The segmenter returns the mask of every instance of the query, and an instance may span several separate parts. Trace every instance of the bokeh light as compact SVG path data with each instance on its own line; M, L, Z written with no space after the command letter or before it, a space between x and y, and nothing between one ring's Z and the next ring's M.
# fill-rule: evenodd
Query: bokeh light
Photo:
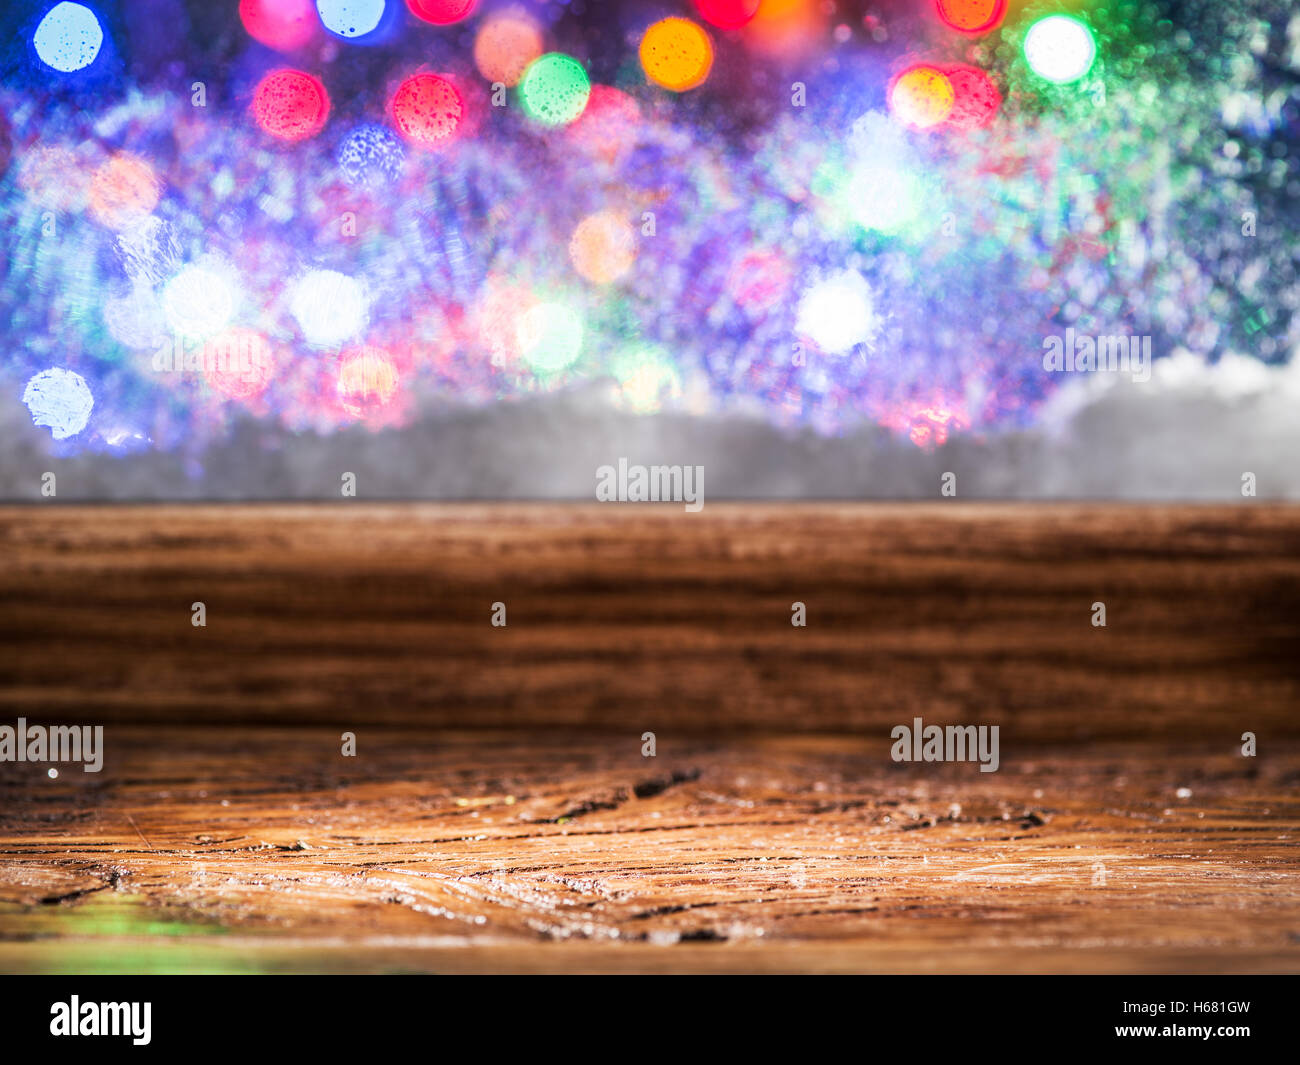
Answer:
M549 53L536 59L526 70L519 87L522 107L531 118L545 125L554 126L568 125L578 119L584 112L591 94L590 80L584 68L576 59L561 53Z
M21 400L28 408L34 425L50 428L53 438L63 440L78 434L87 426L94 404L93 396L86 381L81 375L67 369L55 367L38 373L27 382Z
M618 403L624 408L640 414L653 413L680 400L683 392L681 377L671 357L660 348L645 345L623 353L613 360L612 371L619 384Z
M1025 58L1033 72L1043 79L1056 84L1070 84L1083 78L1091 69L1096 58L1096 43L1090 28L1078 19L1064 15L1050 15L1035 22L1026 33L1023 46Z
M89 193L90 177L77 155L62 145L45 145L37 144L21 156L17 170L17 182L30 203L36 206L58 210L75 210L86 202Z
M401 173L406 153L401 141L390 129L373 124L367 124L350 131L340 143L336 153L338 166L346 182L354 187L369 188L379 187L395 181Z
M285 52L298 50L310 42L316 34L317 16L312 0L240 0L239 15L247 33L260 43L275 50Z
M639 53L642 66L648 79L653 83L676 92L684 92L699 86L707 79L713 64L714 55L712 43L706 31L693 21L678 17L669 17L653 24L646 31L641 41Z
M253 111L258 125L271 136L289 142L295 142L314 136L324 128L329 114L330 102L323 83L311 75L298 70L282 69L267 74L254 90Z
M316 0L316 7L322 23L330 32L345 38L357 38L373 32L378 26L384 15L386 7L386 0Z
M104 39L104 33L98 18L92 10L84 5L63 0L55 5L39 22L33 36L33 44L38 57L46 66L63 73L70 73L89 67L99 55Z
M399 389L399 373L388 353L376 347L367 346L345 356L340 367L336 388L339 401L347 412L354 417L363 418L375 415L391 404Z
M415 75L403 81L394 94L390 103L390 113L399 132L408 142L427 149L445 148L456 141L466 114L465 102L460 90L449 77L424 73Z
M274 374L276 364L270 343L265 336L254 330L235 327L209 339L204 348L204 373L206 381L213 390L229 399L248 400L258 397L266 390Z
M727 286L732 298L745 310L756 315L765 313L784 299L789 290L792 279L792 271L789 263L785 257L774 251L762 249L746 252L729 270Z
M474 59L480 74L491 83L499 83L511 88L517 86L528 66L543 53L544 43L541 29L533 19L522 12L511 12L489 19L479 30L474 47Z
M818 282L806 290L800 300L796 327L799 333L813 340L819 349L829 354L842 355L872 338L878 327L873 294L867 281L861 274L851 270L839 273Z
M584 326L581 318L574 310L560 303L546 302L537 304L520 317L517 327L519 347L523 359L534 373L540 376L557 374L571 366L581 355L584 336Z
M289 307L306 341L316 347L333 347L352 339L364 329L369 319L369 303L362 285L355 279L336 271L319 269L310 271L294 283L289 293Z
M238 302L238 292L228 270L210 263L196 263L185 267L168 282L163 291L162 303L167 322L176 333L184 337L208 336L225 328L234 316Z
M580 148L611 162L631 148L635 143L642 120L640 106L634 98L621 90L606 85L593 85L586 108L581 116L568 127L567 133Z
M448 25L458 22L472 14L477 5L478 0L407 0L408 6L412 13L422 20L437 25Z
M698 12L704 20L721 29L737 29L752 21L759 9L762 0L694 0Z
M636 238L632 227L614 211L602 211L586 217L577 227L570 242L569 253L574 266L583 277L597 284L609 284L622 278L633 266L636 256Z
M161 194L159 182L151 166L143 159L128 152L118 152L96 169L91 179L88 200L89 209L96 220L109 229L121 230L138 224L156 208Z
M941 20L950 28L969 34L983 34L997 28L1005 18L1007 11L1007 0L936 0L936 9Z
M990 124L999 112L1002 104L1002 95L986 72L969 64L952 64L943 67L943 72L953 88L954 102L945 123L951 128L966 131L982 128Z
M955 99L954 87L942 70L930 65L916 65L904 71L894 79L889 92L889 108L901 122L915 129L929 129L945 121L951 113Z

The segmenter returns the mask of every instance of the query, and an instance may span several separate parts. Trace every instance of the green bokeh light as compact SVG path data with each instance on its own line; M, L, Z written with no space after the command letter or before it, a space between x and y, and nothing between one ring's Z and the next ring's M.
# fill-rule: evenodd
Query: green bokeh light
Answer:
M529 310L520 320L517 332L523 359L536 375L543 376L559 373L575 363L581 354L584 337L584 327L581 317L567 306L557 303L542 303Z
M560 53L549 53L538 58L527 68L519 87L522 106L530 118L549 126L566 126L580 117L586 108L591 91L590 81L586 72L576 59Z

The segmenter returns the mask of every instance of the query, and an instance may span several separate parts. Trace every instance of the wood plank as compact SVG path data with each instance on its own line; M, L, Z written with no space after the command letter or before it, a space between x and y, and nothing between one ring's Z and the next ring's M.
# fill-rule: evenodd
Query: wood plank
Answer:
M887 740L857 736L668 737L655 759L641 758L637 735L362 730L356 758L343 758L330 729L114 728L103 773L65 772L51 781L40 766L0 764L0 970L11 972L553 971L1220 972L1300 971L1300 743L1266 743L1255 760L1216 748L1138 744L1008 749L999 772L983 774L973 765L900 765L889 760Z
M1300 508L1288 506L710 504L698 515L673 506L340 504L306 506L0 507L0 699L8 713L38 720L125 723L331 724L341 727L539 727L734 733L738 729L877 733L920 714L929 721L998 724L1018 742L1143 738L1227 740L1247 729L1272 736L1300 735ZM492 603L507 603L509 627L490 626ZM794 601L807 603L808 628L789 624ZM1108 627L1090 625L1092 602L1107 603ZM206 603L207 628L190 625L190 605Z

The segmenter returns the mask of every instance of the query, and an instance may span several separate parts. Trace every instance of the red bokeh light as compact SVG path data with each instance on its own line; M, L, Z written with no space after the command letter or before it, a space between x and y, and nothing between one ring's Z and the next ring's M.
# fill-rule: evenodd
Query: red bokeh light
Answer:
M966 64L954 64L941 68L951 84L954 92L954 103L946 121L949 127L964 131L978 129L989 125L997 114L1003 101L1001 94L987 73L976 67Z
M291 51L301 48L311 41L319 24L316 10L312 0L241 0L239 7L240 18L248 34L260 43L278 51Z
M434 25L449 25L459 21L471 14L477 5L478 0L407 0L408 7L415 16Z
M1001 24L1007 14L1007 0L936 0L936 9L940 19L949 27L963 33L972 34L980 34L987 33Z
M701 17L713 25L723 29L736 29L742 27L754 18L760 6L761 0L693 0Z
M315 135L324 127L330 110L330 102L323 83L311 75L301 71L287 69L274 71L262 79L254 92L253 109L257 124L267 133L281 140L298 141Z
M461 91L450 77L424 73L415 75L403 81L394 94L390 103L390 113L399 132L407 141L425 148L442 148L454 142L460 136L466 113L465 101Z

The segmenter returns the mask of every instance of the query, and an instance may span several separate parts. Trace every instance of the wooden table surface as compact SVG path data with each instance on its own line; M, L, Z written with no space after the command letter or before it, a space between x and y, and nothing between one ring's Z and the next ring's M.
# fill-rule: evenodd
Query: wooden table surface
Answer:
M1294 508L709 507L702 516L580 507L14 508L0 511L0 719L106 725L103 772L0 762L0 970L12 972L223 971L449 971L1300 972L1299 516ZM1000 724L1002 765L893 763L888 730L917 713L929 723ZM809 604L809 628L790 628L790 601ZM508 629L489 627L490 603L509 603ZM1093 600L1108 601L1108 628L1090 627ZM208 627L190 626L191 601L208 603ZM357 757L341 756L341 730L356 731ZM1241 732L1257 733L1258 756L1241 755ZM656 731L657 757L641 757L644 730Z

